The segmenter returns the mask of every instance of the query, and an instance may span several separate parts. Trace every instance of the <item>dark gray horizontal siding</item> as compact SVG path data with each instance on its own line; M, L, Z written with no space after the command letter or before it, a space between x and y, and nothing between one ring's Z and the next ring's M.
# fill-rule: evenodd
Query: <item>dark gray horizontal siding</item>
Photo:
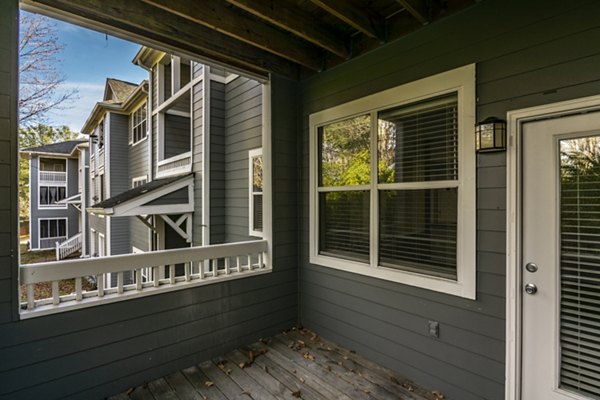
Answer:
M392 87L470 63L477 62L477 121L490 116L505 117L506 111L596 94L600 91L599 51L588 43L597 43L600 36L600 3L587 1L551 3L541 1L511 2L488 0L457 15L436 23L358 59L308 80L303 83L303 152L302 240L301 320L304 324L391 367L425 385L439 389L451 399L500 399L504 397L504 364L506 237L505 153L479 155L477 162L477 301L471 301L308 264L308 114ZM427 320L440 321L440 337L437 341L427 336ZM497 19L496 15L511 15L506 19Z
M110 167L110 175L109 173L110 182L106 182L110 187L109 195L111 197L123 192L131 188L131 183L129 179L129 175L123 171L128 171L129 167L129 147L128 143L129 133L129 119L127 115L118 114L110 112L109 117L110 125L106 134L110 136L109 140L110 148L110 160L107 160L108 165L104 168Z
M193 139L192 156L192 169L195 178L194 195L194 201L196 212L194 212L192 222L193 226L192 231L192 239L194 245L203 245L202 235L204 230L202 216L202 207L203 169L203 148L204 144L203 131L204 116L203 81L193 86L192 91L192 135ZM194 63L193 70L194 78L200 76L202 72L201 64Z
M100 218L100 217L96 215L88 214L89 227L99 233L106 235L106 218Z
M224 166L225 160L225 107L224 103L225 95L225 89L224 84L213 81L210 81L210 126L209 130L210 138L210 216L209 220L210 238L210 244L225 242L225 216L226 212L225 205L225 170Z
M110 232L107 238L110 242L110 255L127 254L131 253L131 249L129 217L110 217Z
M141 222L137 217L129 217L129 222L130 242L131 246L143 251L150 251L149 238L149 231L148 227ZM129 250L132 251L132 249Z
M129 166L128 171L129 175L128 178L129 186L132 187L132 179L138 177L143 176L147 176L149 168L148 161L148 148L149 144L147 138L141 142L129 146Z
M182 204L188 204L188 188L184 187L161 197L145 204L149 206L154 205L159 205Z
M262 147L262 85L258 82L243 77L239 77L226 85L225 98L226 115L225 142L225 162L224 166L226 179L225 191L226 195L226 215L225 219L226 229L226 240L229 242L253 239L249 235L249 186L248 150Z

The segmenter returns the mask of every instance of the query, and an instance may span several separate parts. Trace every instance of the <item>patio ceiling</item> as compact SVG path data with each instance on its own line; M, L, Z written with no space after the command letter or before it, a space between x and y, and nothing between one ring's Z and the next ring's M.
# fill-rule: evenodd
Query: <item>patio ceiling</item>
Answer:
M201 61L217 63L264 77L273 72L297 79L325 70L450 15L477 2L474 0L203 0L21 0L24 8L64 19L76 23L140 41L144 44L166 51L176 50L195 56Z

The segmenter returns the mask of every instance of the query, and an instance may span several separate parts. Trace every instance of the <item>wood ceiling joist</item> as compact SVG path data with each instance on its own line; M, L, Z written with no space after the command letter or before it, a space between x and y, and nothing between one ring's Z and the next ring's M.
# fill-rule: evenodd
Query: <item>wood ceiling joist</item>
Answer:
M260 75L273 72L296 79L298 75L298 65L261 49L254 48L206 27L137 0L24 0L26 4L57 14L57 12L71 16L72 23L82 19L92 21L95 26L102 25L113 27L122 32L128 32L135 36L144 38L195 54L202 58Z
M403 8L415 18L423 25L429 24L429 20L425 2L424 0L396 0Z
M350 55L346 41L343 37L336 32L325 28L316 23L313 16L305 12L296 6L283 1L278 1L268 2L252 0L225 0L230 4L235 6L291 33L344 59L348 59Z
M304 66L314 71L322 70L323 63L323 52L311 44L295 36L282 31L254 17L241 12L219 0L181 0L177 1L167 0L142 0L147 3L163 10L177 15L226 35Z
M381 34L377 31L376 26L383 26L383 18L377 20L372 16L370 17L365 11L358 8L349 3L347 0L309 0L313 3L357 30L374 39L382 39Z

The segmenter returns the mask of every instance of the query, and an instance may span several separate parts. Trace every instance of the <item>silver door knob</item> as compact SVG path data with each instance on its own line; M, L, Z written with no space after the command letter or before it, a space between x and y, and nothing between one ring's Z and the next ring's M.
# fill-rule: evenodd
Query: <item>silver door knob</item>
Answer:
M525 286L525 292L528 294L532 295L537 293L538 289L536 285L532 283L527 283Z

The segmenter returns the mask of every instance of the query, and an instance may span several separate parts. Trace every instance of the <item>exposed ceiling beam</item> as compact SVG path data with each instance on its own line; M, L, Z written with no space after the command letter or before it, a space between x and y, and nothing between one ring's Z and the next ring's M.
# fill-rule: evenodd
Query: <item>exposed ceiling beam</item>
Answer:
M426 6L424 0L396 0L403 8L415 18L423 25L425 25L429 23Z
M137 0L25 0L24 3L60 18L66 18L74 23L88 21L88 25L99 27L115 28L122 33L126 32L135 37L175 49L179 49L198 56L201 61L218 63L224 66L230 65L236 69L262 75L270 71L296 79L298 75L297 65L273 54L257 49L205 27Z
M372 38L381 38L376 29L376 26L383 26L383 18L379 21L370 18L366 11L358 8L349 3L347 0L309 0L313 3L359 31Z
M350 55L345 39L335 31L323 27L316 23L313 17L296 6L290 3L283 1L273 1L269 2L252 0L226 0L227 2L248 12L272 24L288 31L344 59L348 59Z
M322 70L323 63L323 54L319 49L295 36L282 31L252 16L239 11L232 6L228 6L220 0L181 0L177 1L167 0L142 0L165 11L172 13L236 39L277 55L306 67L314 71Z

